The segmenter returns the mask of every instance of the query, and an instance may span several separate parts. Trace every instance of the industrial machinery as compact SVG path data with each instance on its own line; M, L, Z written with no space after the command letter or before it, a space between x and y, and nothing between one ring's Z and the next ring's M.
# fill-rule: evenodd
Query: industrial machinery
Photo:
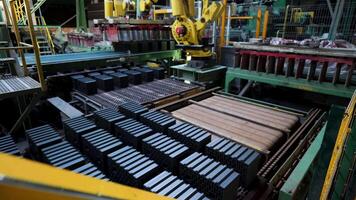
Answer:
M316 49L305 47L277 46L269 45L261 45L241 43L235 43L233 47L226 47L223 57L223 65L229 66L225 83L225 90L230 91L230 85L234 79L247 80L292 88L305 90L328 95L332 95L340 97L349 98L352 96L355 89L355 79L353 73L355 66L355 50L350 49L334 49L322 48ZM242 90L244 85L240 86Z
M243 200L258 199L265 200L340 199L351 200L355 199L356 133L355 109L356 103L355 50L327 48L303 47L301 41L294 45L271 45L275 41L286 41L281 39L268 39L268 19L275 16L271 1L248 1L245 5L257 5L238 12L220 2L204 0L199 2L184 0L171 1L174 19L150 20L143 15L131 20L125 7L130 3L125 0L105 0L106 18L96 19L90 28L90 41L83 39L81 34L70 34L70 42L89 49L95 39L116 50L92 49L88 52L50 55L40 55L32 20L29 0L24 0L31 40L31 44L21 42L15 16L11 24L15 34L16 44L13 48L9 37L0 34L0 51L9 51L11 54L1 54L0 95L0 159L0 199L146 199L190 199ZM256 23L256 38L262 33L262 39L256 39L252 42L236 43L229 42L230 19L247 20L245 25ZM218 65L214 62L215 54L206 37L213 35L216 42L217 32L210 34L210 30L217 30L221 24L220 43L230 45L219 50L221 61ZM302 8L302 12L292 11L293 23L301 24L317 20L319 14ZM148 12L157 0L136 1L136 11ZM24 49L33 49L35 54L24 54ZM0 27L9 30L7 23L0 23ZM194 3L199 8L196 16L194 12ZM225 29L224 23L227 19L229 28ZM16 0L11 0L12 11ZM272 1L279 4L287 1ZM19 119L10 119L13 114ZM15 115L14 107L20 111ZM84 0L81 5L84 11Z
M140 0L140 11L143 12L149 12L151 8L152 5L158 2L158 0Z
M220 17L223 10L225 6L220 2L211 2L210 5L208 0L203 0L202 11L202 16L198 19L194 19L195 15L194 0L185 1L171 1L172 5L172 11L173 15L176 19L172 26L172 34L174 38L177 42L179 47L183 48L187 52L188 65L193 67L202 68L210 65L211 64L213 55L212 48L207 39L208 38L204 38L205 34L205 29L208 23L210 23L214 21Z
M105 18L120 17L125 17L127 12L134 11L136 7L136 5L135 1L129 0L105 0L104 2Z

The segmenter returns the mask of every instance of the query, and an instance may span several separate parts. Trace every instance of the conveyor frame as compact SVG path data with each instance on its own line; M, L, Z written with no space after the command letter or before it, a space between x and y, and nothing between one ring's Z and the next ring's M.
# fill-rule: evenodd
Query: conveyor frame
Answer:
M119 65L124 62L141 62L154 60L161 59L169 59L175 60L180 59L181 55L181 50L170 50L168 51L163 51L144 53L132 54L120 52L108 51L103 51L79 53L65 54L49 55L41 56L42 65L45 75L52 74L57 74L57 72L62 72L75 71L82 70L90 68L98 68L102 67L115 66ZM27 65L32 66L36 66L32 55L26 55Z
M233 59L229 58L231 53L226 56L226 59L236 60L234 61L225 63L233 63L234 66L229 66L226 76L225 83L225 91L229 92L230 83L236 78L279 86L292 88L301 90L347 98L350 98L356 88L352 83L353 79L353 73L356 67L356 51L347 49L334 49L322 48L318 49L301 47L257 45L241 43L237 43L232 47L227 47L227 49L233 48ZM344 80L342 80L341 73L343 68L346 68ZM332 76L332 80L327 80L328 76ZM333 70L332 64L336 64ZM317 73L318 69L321 72Z

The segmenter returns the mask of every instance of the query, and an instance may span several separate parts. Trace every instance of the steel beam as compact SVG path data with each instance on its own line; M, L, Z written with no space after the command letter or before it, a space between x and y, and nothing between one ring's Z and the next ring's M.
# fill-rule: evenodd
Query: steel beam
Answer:
M345 0L338 0L332 16L332 21L330 26L329 35L329 40L335 40L338 27L343 14L344 4L345 6Z
M331 17L332 16L334 15L334 11L331 4L330 0L326 0L327 2L327 3Z
M28 115L29 115L32 110L32 109L40 99L42 95L41 94L40 92L39 94L35 94L35 96L34 96L29 104L21 115L18 119L15 124L10 131L10 134L14 133L24 121Z
M85 10L85 5L84 0L76 0L76 19L77 31L84 30L86 33L88 27L87 22Z

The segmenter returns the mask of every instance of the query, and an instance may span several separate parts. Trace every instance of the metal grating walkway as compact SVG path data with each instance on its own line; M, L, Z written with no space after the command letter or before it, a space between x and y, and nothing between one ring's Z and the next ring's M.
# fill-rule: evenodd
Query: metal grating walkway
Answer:
M29 77L25 77L7 76L0 76L0 99L28 93L37 92L41 90L41 87L39 83L33 79Z

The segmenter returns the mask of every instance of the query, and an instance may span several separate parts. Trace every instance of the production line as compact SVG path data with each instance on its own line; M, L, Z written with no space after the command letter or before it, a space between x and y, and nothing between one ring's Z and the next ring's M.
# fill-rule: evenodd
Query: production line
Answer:
M231 1L187 0L98 0L92 1L0 0L0 199L66 199L107 199L254 200L296 200L315 199L326 200L355 200L356 132L355 110L356 106L355 78L356 56L355 35L356 3L352 1L329 1L325 2L280 0Z

